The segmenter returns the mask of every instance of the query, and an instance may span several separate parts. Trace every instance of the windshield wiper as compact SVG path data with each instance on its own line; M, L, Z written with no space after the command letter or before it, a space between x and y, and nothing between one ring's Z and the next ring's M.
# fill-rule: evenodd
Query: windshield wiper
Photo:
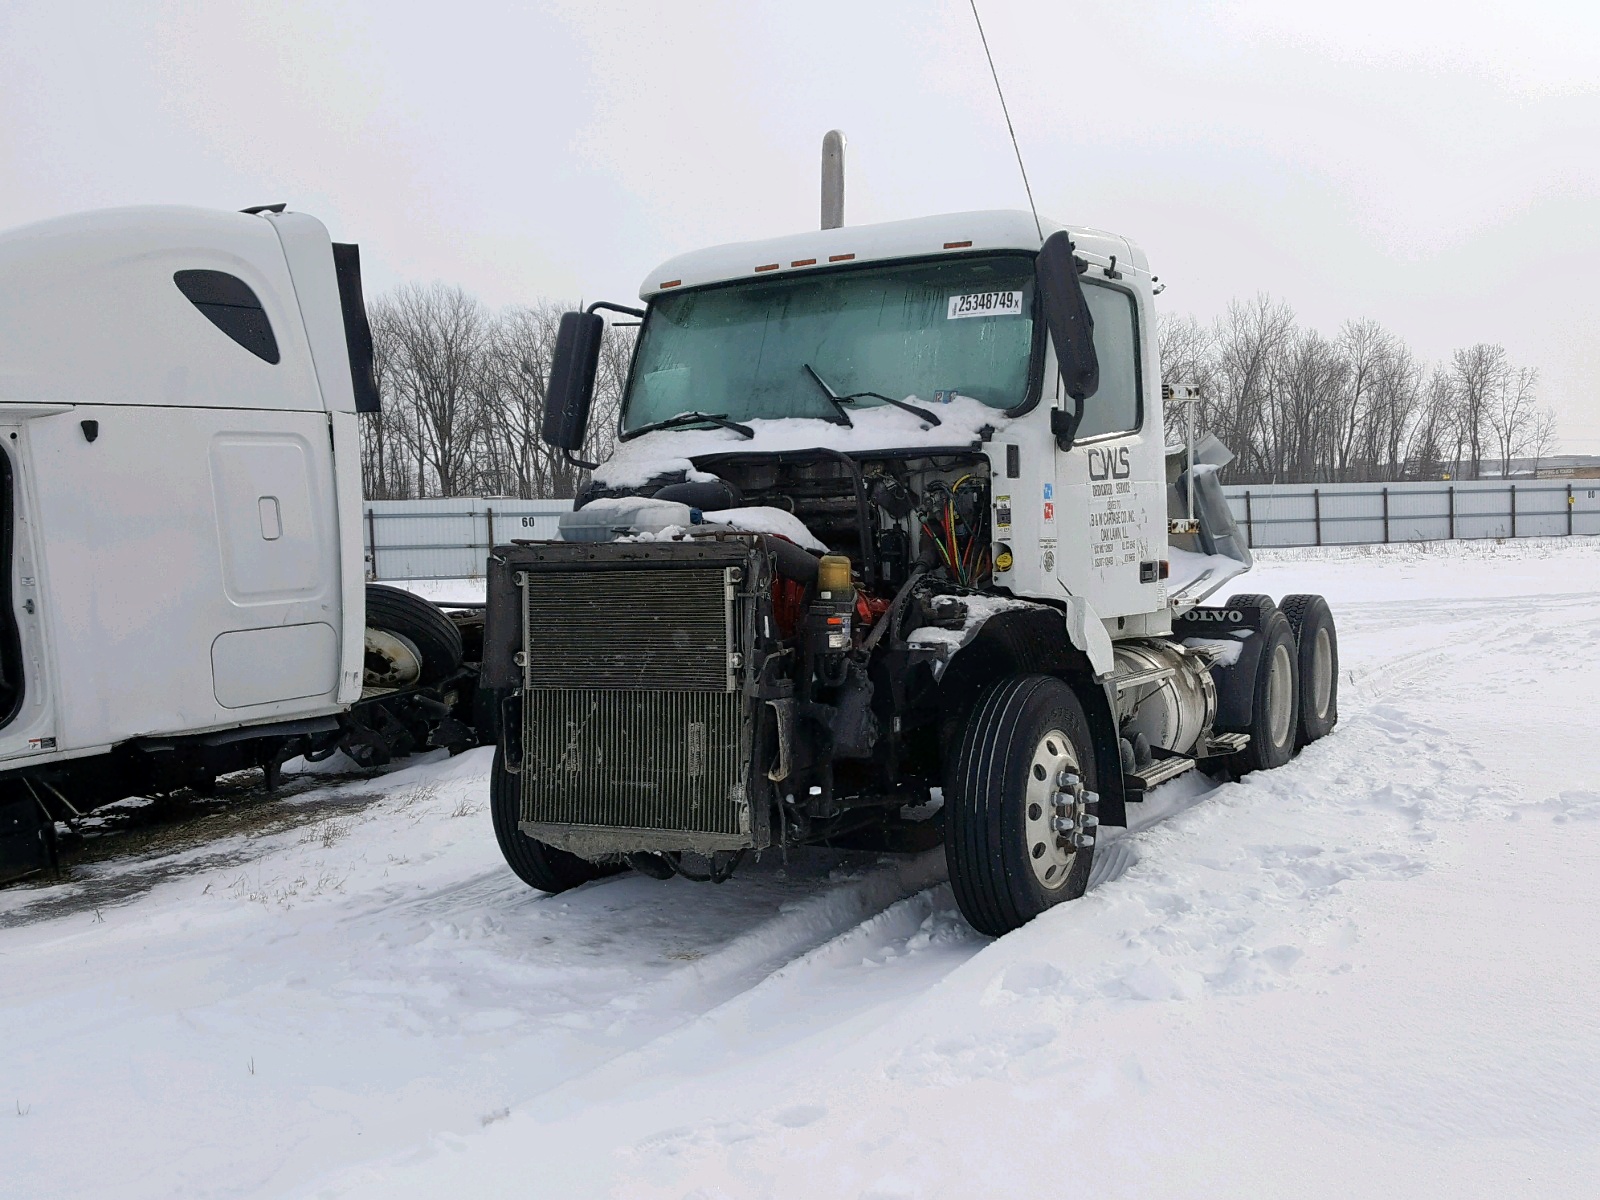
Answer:
M865 398L873 398L913 414L935 427L943 423L938 416L925 408L872 391L864 391L843 395L837 394L817 373L809 364L805 364L805 368L823 389L834 406L845 419L843 423L852 424L849 420L844 408L845 404L858 401Z
M853 423L845 409L842 400L809 363L804 363L803 368L816 382L823 391L835 411L836 416L825 418L831 422L853 428Z
M697 423L707 423L729 429L739 433L749 440L755 438L755 431L749 426L730 420L726 414L711 414L695 411L682 413L642 427L632 432L641 433L654 430L669 429Z

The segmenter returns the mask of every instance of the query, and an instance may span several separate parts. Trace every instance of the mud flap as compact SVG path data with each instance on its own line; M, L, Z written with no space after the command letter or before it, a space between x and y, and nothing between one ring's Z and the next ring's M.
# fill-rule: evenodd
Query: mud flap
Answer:
M1131 795L1126 787L1116 721L1107 688L1083 676L1066 678L1084 707L1095 751L1096 785L1100 799L1096 814L1101 825L1123 827L1127 825L1126 802L1142 799L1142 794Z
M1263 641L1258 635L1276 606L1269 600L1265 605L1243 602L1239 597L1224 607L1198 606L1173 619L1173 636L1178 639L1197 638L1220 641L1235 640L1241 642L1237 661L1229 665L1212 667L1212 675L1217 690L1218 712L1213 727L1220 732L1248 732L1251 727L1255 683Z

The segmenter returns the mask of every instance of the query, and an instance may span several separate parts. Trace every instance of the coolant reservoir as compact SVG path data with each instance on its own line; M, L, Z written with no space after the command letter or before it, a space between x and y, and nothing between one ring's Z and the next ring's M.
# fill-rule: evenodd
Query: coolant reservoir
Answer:
M820 557L818 580L818 590L823 593L853 593L851 578L851 562L847 556L828 554Z
M571 542L603 542L627 535L656 534L673 527L687 528L698 521L699 513L686 504L644 497L616 497L593 500L582 509L560 515L558 523L560 540Z

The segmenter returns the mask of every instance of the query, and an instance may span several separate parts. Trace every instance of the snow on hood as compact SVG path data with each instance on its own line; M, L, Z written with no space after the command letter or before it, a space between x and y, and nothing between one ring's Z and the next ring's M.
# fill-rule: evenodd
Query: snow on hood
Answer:
M821 553L828 553L828 547L815 537L799 518L782 509L768 506L754 506L701 513L702 523L725 525L737 531L776 535L781 536L803 548Z
M751 440L734 431L715 427L706 429L657 430L620 443L612 457L593 472L594 482L610 488L638 487L661 475L684 471L689 479L710 477L693 470L691 457L729 452L764 453L822 448L858 453L867 451L962 446L979 441L979 430L988 425L999 431L1009 423L1003 412L959 394L947 404L936 404L913 395L904 399L936 413L942 421L936 427L893 405L849 408L853 428L816 418L751 419L745 422L756 434Z

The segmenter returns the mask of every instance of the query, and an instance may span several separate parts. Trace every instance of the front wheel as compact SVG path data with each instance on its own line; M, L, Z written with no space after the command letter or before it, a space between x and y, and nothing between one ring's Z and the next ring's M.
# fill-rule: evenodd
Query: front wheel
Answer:
M1069 685L1050 676L1032 675L1004 680L981 695L964 728L946 807L946 855L952 889L963 915L980 932L998 936L1014 930L1057 903L1081 896L1086 891L1093 853L1095 767L1088 722L1081 704Z
M625 868L617 865L593 863L528 836L519 829L520 805L518 777L503 768L503 750L497 747L492 767L490 804L493 827L503 855L514 873L531 888L550 893L562 892L598 878L617 873Z

